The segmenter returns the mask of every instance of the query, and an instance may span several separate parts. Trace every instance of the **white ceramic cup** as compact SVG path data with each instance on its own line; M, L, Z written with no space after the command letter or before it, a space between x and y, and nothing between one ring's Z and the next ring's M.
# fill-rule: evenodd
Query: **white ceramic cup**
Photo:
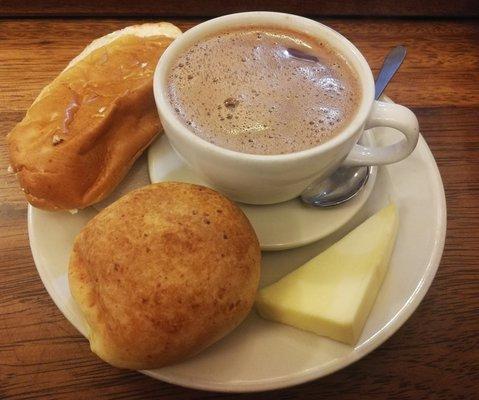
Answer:
M161 56L154 75L154 94L160 118L165 132L172 146L184 161L214 187L236 201L253 204L271 204L289 200L298 196L315 180L326 177L341 165L362 166L389 164L402 160L414 150L418 139L419 131L417 118L411 111L403 106L374 100L374 82L372 73L365 59L356 47L342 35L321 23L294 15L271 12L246 12L219 17L200 24L189 30L174 41ZM190 131L177 117L168 97L167 82L170 67L180 54L205 37L237 27L245 27L284 28L306 34L326 42L346 59L357 73L362 91L362 96L357 113L351 121L342 131L326 142L315 147L297 152L278 155L259 155L236 152L207 142ZM365 147L357 143L364 130L381 126L395 128L405 136L397 143L379 148Z

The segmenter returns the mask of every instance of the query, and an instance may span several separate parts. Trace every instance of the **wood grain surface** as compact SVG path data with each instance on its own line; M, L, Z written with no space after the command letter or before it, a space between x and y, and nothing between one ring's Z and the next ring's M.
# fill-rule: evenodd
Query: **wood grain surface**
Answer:
M445 185L448 209L448 227L445 251L437 276L423 302L402 328L381 347L357 363L321 380L280 391L250 395L225 395L185 389L153 380L139 373L116 369L102 362L90 352L88 343L61 314L45 291L34 266L27 237L26 203L13 176L7 173L8 158L4 135L20 120L40 89L53 79L80 50L94 38L139 20L56 20L37 19L33 20L0 20L0 212L0 399L140 399L153 398L176 399L225 398L290 399L294 398L315 399L331 398L352 399L475 399L479 388L479 59L479 21L448 21L393 19L327 19L322 21L341 32L357 44L375 71L379 68L383 57L389 48L400 43L409 47L408 56L401 70L388 89L388 93L395 101L413 108L419 119L422 133L436 157ZM183 29L188 29L198 21L174 21Z
M29 17L70 16L131 17L157 16L162 17L198 17L213 16L237 12L260 10L270 10L314 16L428 16L471 17L479 15L479 0L430 0L426 1L408 0L343 0L339 1L321 0L236 0L229 1L219 0L182 0L180 7L178 0L137 0L133 1L125 0L22 0L0 0L0 16Z

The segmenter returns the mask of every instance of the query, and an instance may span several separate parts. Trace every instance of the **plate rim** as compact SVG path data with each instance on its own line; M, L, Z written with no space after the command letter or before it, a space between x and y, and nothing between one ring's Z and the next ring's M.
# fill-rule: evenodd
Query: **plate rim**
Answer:
M434 178L432 184L435 189L438 204L436 216L439 225L434 233L434 247L430 254L425 270L414 291L405 303L383 328L346 356L332 362L328 365L284 377L279 377L266 380L249 381L245 384L239 383L212 383L198 381L180 382L168 377L162 377L148 370L139 372L151 377L168 383L199 390L229 393L253 393L287 388L316 380L338 371L358 361L383 344L395 333L399 330L415 311L427 293L437 272L443 253L445 242L447 226L447 211L445 193L441 176L435 159L425 139L420 135L418 144L424 147L425 155L428 159Z
M438 223L434 233L433 249L430 253L424 272L415 289L400 310L378 332L352 351L346 356L336 360L325 366L318 367L294 374L255 381L240 381L233 383L214 383L198 380L191 380L185 379L175 380L168 376L164 377L150 370L144 370L138 371L150 377L169 383L193 389L229 393L245 393L258 392L286 388L315 380L331 374L359 360L380 346L394 334L410 317L422 301L431 285L441 261L445 243L447 223L447 213L445 193L443 184L439 169L432 153L424 138L420 135L418 146L423 147L424 155L431 169L432 185L438 203L435 217ZM33 208L29 203L27 217L29 242L35 266L42 282L53 302L71 324L85 337L85 332L81 328L78 320L66 302L60 304L59 300L63 297L58 295L48 273L49 268L45 266L46 262L36 246L31 246L35 241L33 234Z

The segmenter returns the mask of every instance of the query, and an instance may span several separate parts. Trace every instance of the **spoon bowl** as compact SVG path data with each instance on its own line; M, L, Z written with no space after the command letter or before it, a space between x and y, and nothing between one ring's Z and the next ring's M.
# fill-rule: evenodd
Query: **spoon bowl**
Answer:
M350 200L359 193L361 189L365 186L371 173L371 167L350 168L344 167L340 167L327 179L322 181L320 185L314 184L309 187L302 193L301 198L303 202L312 206L325 207L335 206Z

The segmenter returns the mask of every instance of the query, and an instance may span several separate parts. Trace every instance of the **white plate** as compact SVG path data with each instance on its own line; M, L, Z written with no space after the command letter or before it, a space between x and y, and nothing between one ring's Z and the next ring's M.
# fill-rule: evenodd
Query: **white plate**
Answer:
M303 204L299 198L273 205L252 205L237 203L247 216L256 232L262 250L273 251L290 249L312 243L329 235L343 226L358 212L368 199L373 189L377 173L377 167L373 167L367 183L363 189L351 200L339 206L326 208L316 208ZM148 165L149 175L152 182L176 181L193 183L214 187L210 185L186 165L171 146L166 135L162 135L148 148ZM386 128L377 128L365 132L363 142L368 145L373 145L375 142L372 130L380 131Z
M269 284L300 265L339 238L392 199L399 206L400 224L397 242L388 272L358 344L352 347L287 326L263 320L254 312L231 334L199 355L187 361L165 368L142 372L157 379L192 388L231 392L244 392L283 388L322 377L353 363L377 347L392 335L408 318L419 304L429 287L436 272L442 254L446 229L446 209L443 185L434 159L422 136L414 153L404 161L379 170L374 191L360 212L343 228L324 240L293 250L264 253L261 285ZM75 235L94 214L93 210L82 211L77 214L45 212L29 207L28 221L30 242L34 259L41 278L50 295L62 312L83 335L86 331L86 324L71 297L67 280L67 268L69 255Z

